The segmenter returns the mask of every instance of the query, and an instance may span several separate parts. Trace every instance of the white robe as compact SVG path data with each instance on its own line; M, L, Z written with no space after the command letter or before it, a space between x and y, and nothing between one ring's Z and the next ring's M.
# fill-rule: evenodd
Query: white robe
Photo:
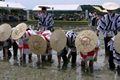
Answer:
M49 45L50 46L48 52L47 54L46 52L41 55L51 55L52 53L52 49L50 45L50 38L52 34L50 30L46 30L41 32L40 33L41 37L46 41L47 45Z
M33 31L33 30L29 30L25 32L26 36L24 35L22 36L24 37L17 40L16 41L17 45L19 49L23 49L23 53L27 54L31 54L32 53L28 46L28 41L31 35L36 35L38 34Z

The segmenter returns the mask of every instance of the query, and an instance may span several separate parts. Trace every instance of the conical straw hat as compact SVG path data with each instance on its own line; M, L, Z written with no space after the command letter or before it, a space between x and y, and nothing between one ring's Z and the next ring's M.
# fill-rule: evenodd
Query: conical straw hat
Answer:
M50 7L46 6L38 6L39 8L43 8L43 7L47 9L50 9Z
M32 35L29 40L28 43L28 45L31 51L36 54L41 54L45 52L47 47L46 41L40 36L38 35Z
M93 50L96 46L98 41L98 37L97 36L93 31L89 30L83 30L85 31L81 31L78 35L75 41L76 48L80 51L83 52L89 52Z
M65 49L63 48L67 45L66 44L67 39L65 34L62 30L58 29L59 30L55 30L52 34L50 40L50 44L53 50L58 51L59 51L63 49Z
M114 47L117 52L120 53L120 41L119 43L120 37L120 31L116 36L114 42Z
M0 28L0 41L4 41L8 39L10 37L11 33L12 30L10 25L6 23L5 23L1 25Z
M107 2L103 4L102 7L108 10L115 10L119 8L119 5L117 3L111 2Z
M21 38L26 31L27 27L28 26L24 23L19 23L21 24L18 24L15 28L12 33L12 39L16 39L14 40Z

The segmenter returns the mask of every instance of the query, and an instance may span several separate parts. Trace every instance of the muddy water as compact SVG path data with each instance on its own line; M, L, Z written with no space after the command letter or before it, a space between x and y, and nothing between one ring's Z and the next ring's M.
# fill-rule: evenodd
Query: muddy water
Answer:
M38 66L35 64L37 60L37 56L34 54L33 53L32 62L29 63L28 60L28 55L26 58L26 62L20 62L19 59L20 55L18 52L18 59L16 60L13 59L13 56L11 57L9 61L5 61L2 56L3 56L2 51L0 51L0 80L119 80L120 78L116 73L117 72L109 70L108 63L108 59L105 55L104 50L103 36L101 32L99 36L100 44L100 49L98 53L98 58L97 62L94 63L94 68L92 73L88 71L89 72L83 72L81 69L81 62L80 64L82 57L81 59L80 55L78 51L77 57L76 66L73 67L70 62L65 69L65 67L62 67L63 61L60 68L57 68L57 60L56 51L53 51L53 58L52 62L41 62L41 64L42 65ZM95 29L94 28L82 27L75 27L71 26L69 27L55 27L55 29L59 29L62 28L64 30L72 30L78 34L80 30L91 29L95 31ZM11 52L13 52L13 48L10 48ZM33 28L33 27L34 26L30 27Z

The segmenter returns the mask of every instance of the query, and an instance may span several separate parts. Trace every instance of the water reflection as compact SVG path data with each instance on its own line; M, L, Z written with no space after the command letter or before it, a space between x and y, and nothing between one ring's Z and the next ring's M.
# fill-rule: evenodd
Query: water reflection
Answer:
M80 31L86 29L92 29L88 27L75 26L56 26L53 28L57 29L68 30L73 30ZM36 30L37 29L37 25L28 25L28 29L29 28L33 30Z

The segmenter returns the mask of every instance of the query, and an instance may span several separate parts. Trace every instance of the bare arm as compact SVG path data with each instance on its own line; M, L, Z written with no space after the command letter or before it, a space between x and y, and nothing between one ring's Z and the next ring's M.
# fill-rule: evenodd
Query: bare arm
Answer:
M69 54L68 53L68 58L71 58L72 52L71 50Z

